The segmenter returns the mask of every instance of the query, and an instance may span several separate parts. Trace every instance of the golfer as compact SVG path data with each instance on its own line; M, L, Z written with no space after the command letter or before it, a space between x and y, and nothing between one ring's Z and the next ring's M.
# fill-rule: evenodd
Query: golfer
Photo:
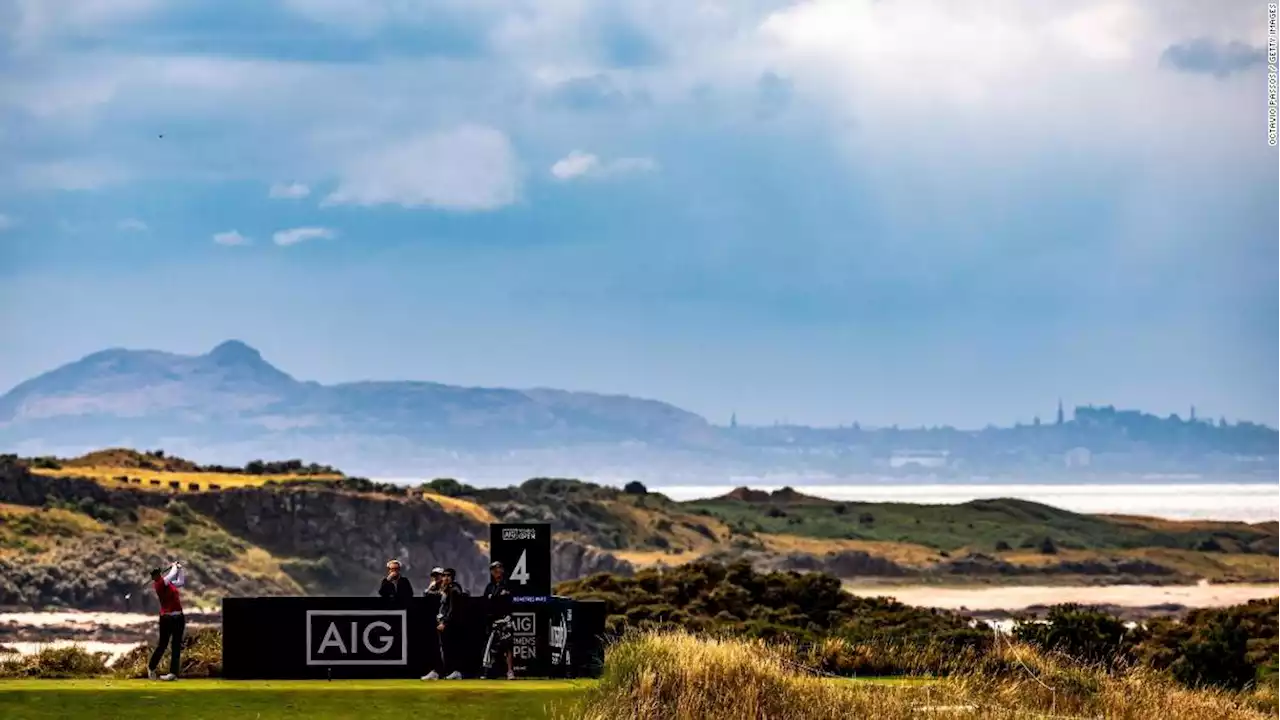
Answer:
M497 655L505 657L507 679L515 680L513 652L513 628L510 615L511 607L511 594L507 588L504 565L500 562L496 561L490 564L491 580L486 586L483 594L488 601L489 627L490 631L484 654L483 664L486 672L491 671Z
M170 672L158 678L163 681L175 681L180 671L180 656L185 627L185 620L178 590L185 585L185 573L181 562L174 562L164 574L158 567L150 571L153 586L160 603L159 630L159 641L148 662L148 678L157 679L156 671L164 652L166 645L170 645Z

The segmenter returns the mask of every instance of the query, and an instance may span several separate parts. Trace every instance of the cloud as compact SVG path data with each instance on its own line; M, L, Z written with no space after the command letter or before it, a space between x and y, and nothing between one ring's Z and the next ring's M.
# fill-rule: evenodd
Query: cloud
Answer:
M0 231L4 231L13 228L16 224L16 220L10 216L2 213L0 213Z
M1186 73L1210 74L1219 78L1257 66L1265 65L1267 57L1267 50L1236 41L1228 43L1217 42L1209 38L1201 37L1169 45L1161 55L1160 61L1162 66Z
M602 177L656 171L659 165L653 159L644 157L623 157L603 162L598 156L578 150L574 150L551 166L550 173L556 180L567 181L582 177Z
M220 232L213 235L213 242L220 245L229 246L238 246L251 244L251 239L234 230Z
M778 75L773 72L766 72L759 76L757 83L758 97L756 114L758 118L767 120L784 113L791 101L793 92L793 83L789 80Z
M19 49L28 50L53 36L100 31L110 26L126 23L144 17L162 6L162 0L14 0L9 13L4 16L11 21L9 35Z
M129 176L123 169L109 161L85 159L30 163L18 169L19 180L25 185L32 188L71 191L95 190L125 181Z
M273 242L280 246L289 246L315 239L331 239L337 236L336 231L321 227L302 227L278 231L273 234Z
M275 199L299 199L306 198L311 192L310 188L304 184L295 182L293 183L276 183L271 186L269 192L269 197Z
M648 103L650 98L642 92L630 94L624 93L607 73L599 73L590 76L570 78L556 83L547 90L543 98L547 105L584 111L595 110L619 110Z
M594 155L574 150L551 166L550 171L553 176L561 180L567 180L587 174L599 166L599 158Z
M120 221L117 225L117 229L128 232L146 232L149 228L145 222L135 218L129 218Z
M322 204L369 206L393 204L408 208L425 207L464 211L496 210L518 200L520 187L518 161L507 136L501 131L485 126L464 125L448 131L420 134L370 150L349 164L338 187Z

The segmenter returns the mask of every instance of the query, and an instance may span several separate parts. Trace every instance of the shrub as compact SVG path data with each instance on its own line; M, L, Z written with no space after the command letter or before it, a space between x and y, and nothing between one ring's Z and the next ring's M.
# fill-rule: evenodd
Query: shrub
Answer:
M188 525L180 516L172 515L165 519L163 526L164 532L169 535L185 535L188 531Z
M647 494L647 489L645 485L638 481L630 481L624 485L623 491L628 494L637 495L643 495Z
M218 628L197 628L186 633L183 639L181 657L181 677L188 678L221 677L222 635ZM145 678L149 658L154 646L144 643L125 654L110 668L118 676L126 678ZM167 648L161 659L159 667L164 668L168 667L170 653Z
M1044 622L1026 621L1016 623L1012 634L1016 639L1047 652L1059 652L1078 662L1114 666L1129 659L1133 640L1123 622L1111 615L1096 609L1072 604L1064 604L1051 607Z
M33 654L12 659L0 661L0 677L13 678L66 678L95 676L105 674L107 670L106 662L108 657L107 653L91 653L76 645L62 647L44 647Z
M1254 600L1246 604L1223 608L1193 610L1180 622L1162 618L1151 622L1137 651L1142 660L1154 667L1170 671L1175 678L1189 686L1209 685L1238 690L1256 684L1274 685L1277 672L1277 614L1280 609L1280 600Z
M437 494L452 497L457 497L469 494L475 489L452 478L437 478L424 485L425 489Z

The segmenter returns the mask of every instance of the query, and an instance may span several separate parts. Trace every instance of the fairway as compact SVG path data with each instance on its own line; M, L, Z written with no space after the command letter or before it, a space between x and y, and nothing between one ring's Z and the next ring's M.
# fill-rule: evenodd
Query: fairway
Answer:
M304 718L320 720L426 717L447 720L469 720L487 718L549 718L549 708L567 706L593 683L588 680L481 681L477 680L424 682L413 680L367 681L260 681L182 680L172 683L138 680L95 679L91 680L0 680L0 717L9 720L59 720L174 717L189 720Z

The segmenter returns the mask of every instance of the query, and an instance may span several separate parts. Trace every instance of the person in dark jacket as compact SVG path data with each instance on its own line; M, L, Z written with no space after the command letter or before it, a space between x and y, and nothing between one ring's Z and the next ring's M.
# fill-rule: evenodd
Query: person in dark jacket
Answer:
M444 570L440 567L434 567L430 573L430 581L423 593L424 597L434 595L441 595L441 590L442 578Z
M387 562L387 574L382 581L379 590L379 597L392 599L398 603L407 604L408 600L414 597L414 592L410 581L401 574L401 563L397 560L393 559Z
M511 623L511 594L507 587L504 567L501 562L497 561L490 564L491 579L484 589L484 596L488 601L489 636L484 657L484 668L489 671L498 655L505 656L507 679L515 680L513 650L513 629Z
M445 673L445 679L459 679L463 677L459 669L459 660L461 656L461 649L459 645L459 634L455 625L455 617L457 612L458 598L467 593L456 583L456 571L452 568L444 568L441 580L441 595L437 619L437 631L439 635L439 644L441 659L441 669Z

